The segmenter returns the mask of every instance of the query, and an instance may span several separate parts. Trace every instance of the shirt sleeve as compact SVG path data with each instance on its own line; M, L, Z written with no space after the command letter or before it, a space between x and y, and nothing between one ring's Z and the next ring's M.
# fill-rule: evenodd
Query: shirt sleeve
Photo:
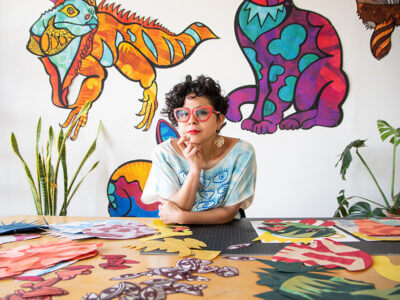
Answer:
M161 147L157 146L153 153L152 158L152 166L141 198L142 202L148 204L153 203L159 201L159 198L163 198L168 199L179 190L180 186L178 177L174 170L168 161L168 152Z
M239 155L239 156L235 163L235 168L231 178L232 186L228 192L226 196L227 202L226 200L225 206L229 206L234 205L238 203L242 203L240 208L246 209L250 206L253 200L255 191L257 167L256 162L255 152L253 147L251 144L247 144L247 148L243 149L243 154Z

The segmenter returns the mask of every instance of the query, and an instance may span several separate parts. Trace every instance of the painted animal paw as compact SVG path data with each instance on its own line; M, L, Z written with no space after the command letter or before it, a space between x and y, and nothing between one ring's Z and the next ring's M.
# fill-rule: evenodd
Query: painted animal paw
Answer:
M136 115L140 116L144 116L142 121L135 127L138 129L140 129L144 127L144 131L148 130L152 122L155 112L157 109L158 105L156 97L157 93L157 86L155 82L153 82L153 84L148 88L144 90L143 95L143 99L141 100L142 104L143 102L141 111Z
M71 141L76 139L79 132L80 128L85 126L87 121L88 110L84 111L83 113L79 115L80 111L81 111L82 107L76 107L71 110L66 120L61 126L62 128L66 128L72 124L71 131L66 133L70 135L72 131L73 133L71 137Z
M252 119L247 119L243 121L241 126L243 130L246 130L251 131L255 133L260 134L274 133L277 129L277 125L272 123L271 121L266 120L259 122L257 122Z

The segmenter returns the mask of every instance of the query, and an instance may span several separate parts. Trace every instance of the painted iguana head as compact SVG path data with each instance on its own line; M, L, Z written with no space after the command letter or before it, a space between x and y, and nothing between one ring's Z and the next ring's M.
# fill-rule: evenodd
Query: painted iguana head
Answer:
M93 1L88 0L88 2L82 0L59 0L55 2L54 8L44 13L40 17L31 28L31 38L28 45L28 49L35 54L41 56L50 55L54 55L65 49L75 37L80 37L85 35L97 28L98 22L96 14L96 8Z

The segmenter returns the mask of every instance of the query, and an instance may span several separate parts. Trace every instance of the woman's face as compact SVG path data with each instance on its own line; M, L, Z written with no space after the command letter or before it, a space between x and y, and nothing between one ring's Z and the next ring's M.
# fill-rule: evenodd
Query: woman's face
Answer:
M188 122L178 122L178 129L181 136L186 136L190 138L190 142L194 144L202 144L210 140L214 141L215 139L217 130L220 130L222 124L224 120L224 115L218 114L212 112L208 120L201 122L197 120L193 114L190 114ZM183 108L189 109L191 111L194 109L201 107L212 107L211 103L206 96L192 97L186 96Z

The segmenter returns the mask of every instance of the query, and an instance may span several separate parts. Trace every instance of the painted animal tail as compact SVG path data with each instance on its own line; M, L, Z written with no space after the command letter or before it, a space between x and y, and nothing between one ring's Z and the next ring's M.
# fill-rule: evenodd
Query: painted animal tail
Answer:
M395 21L392 16L388 19L390 20L386 20L376 25L375 29L371 37L370 44L371 51L375 58L379 60L389 53L391 46L391 35L394 30L395 25Z
M155 31L149 32L148 38L145 38L144 41L148 49L151 51L152 55L145 55L151 59L154 64L158 66L172 66L180 63L189 56L190 56L194 49L202 42L209 39L214 39L218 38L208 27L201 23L197 22L187 27L184 31L176 35L172 33L161 31L153 32ZM154 38L158 39L158 43L153 43L152 40ZM156 33L159 36L155 36Z

